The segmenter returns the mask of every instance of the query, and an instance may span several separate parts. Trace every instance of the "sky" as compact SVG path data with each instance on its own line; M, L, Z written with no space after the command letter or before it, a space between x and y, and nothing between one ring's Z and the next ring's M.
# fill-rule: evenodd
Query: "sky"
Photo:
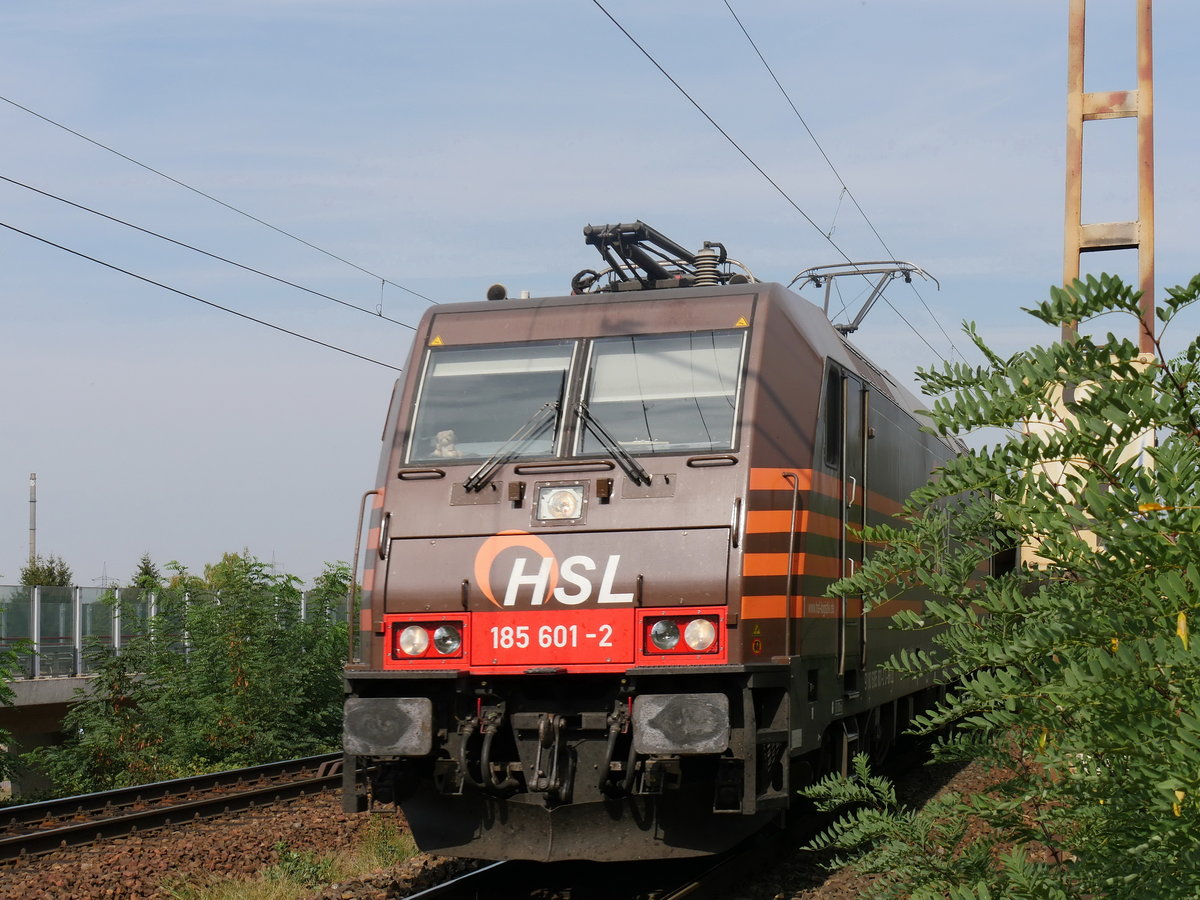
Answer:
M763 280L787 282L803 268L842 260L908 259L939 280L891 287L854 342L903 381L944 357L980 362L960 328L969 319L1000 353L1054 340L1056 334L1026 314L1062 276L1067 0L601 0L609 12L775 183L774 187L590 0L218 0L190 4L143 0L45 0L0 8L0 297L0 584L15 583L29 551L29 473L37 472L37 552L62 556L82 586L128 580L143 553L199 571L228 551L244 550L308 581L328 562L351 558L360 496L373 486L387 401L416 323L430 303L481 299L493 281L540 296L568 294L571 275L600 261L581 238L584 224L644 220L686 247L719 240ZM1196 164L1200 3L1162 0L1154 5L1158 292L1196 274L1192 224L1200 191ZM1084 221L1135 219L1133 120L1089 124L1085 133ZM1133 0L1093 0L1088 4L1087 91L1135 88ZM184 297L186 293L374 360L351 357ZM1084 270L1135 274L1136 256L1092 253ZM145 233L151 231L307 288L300 291ZM741 22L800 114L795 113L732 14ZM1197 330L1195 317L1175 325L1179 343ZM857 287L837 298L856 311ZM1126 321L1101 325L1132 336Z

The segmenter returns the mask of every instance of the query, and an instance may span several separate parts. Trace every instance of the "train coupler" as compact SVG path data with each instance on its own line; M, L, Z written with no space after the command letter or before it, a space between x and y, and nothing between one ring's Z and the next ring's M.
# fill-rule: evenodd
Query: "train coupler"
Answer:
M412 761L403 759L375 765L370 774L370 788L369 795L372 808L375 804L396 804L406 799L417 791L420 777Z
M457 760L441 758L435 761L433 772L434 784L439 793L452 796L458 796L462 794L466 779L464 773Z
M526 772L525 779L528 791L535 793L544 793L548 803L565 803L571 800L575 771L575 759L567 737L567 720L565 716L553 713L524 713L511 717Z
M679 787L682 779L682 768L680 758L647 758L642 765L642 775L638 793L646 795L659 795Z
M741 813L744 789L745 769L743 760L732 758L723 758L718 761L718 766L715 785L713 811L717 813Z

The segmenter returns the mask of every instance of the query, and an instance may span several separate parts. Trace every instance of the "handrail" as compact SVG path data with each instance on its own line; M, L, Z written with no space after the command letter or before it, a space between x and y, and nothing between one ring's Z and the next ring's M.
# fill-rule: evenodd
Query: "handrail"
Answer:
M360 500L360 506L351 576L347 599L347 634L348 642L347 663L352 663L355 659L356 634L360 629L360 624L356 620L358 616L357 602L358 568L360 560L362 532L367 498L379 494L381 489L376 488L365 492Z
M793 649L792 597L795 591L795 569L794 562L796 550L795 546L797 534L796 521L799 503L799 476L793 472L783 472L781 476L792 484L792 501L789 534L788 559L788 570L785 593L785 655L791 657Z

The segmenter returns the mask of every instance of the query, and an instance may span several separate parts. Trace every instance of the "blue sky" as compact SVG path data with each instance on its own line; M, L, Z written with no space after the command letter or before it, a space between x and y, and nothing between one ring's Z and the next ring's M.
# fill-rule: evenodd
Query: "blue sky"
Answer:
M886 256L720 0L605 0L605 5L819 226L809 225L702 117L590 1L218 0L203 4L48 0L0 8L0 95L359 265L371 275L304 246L2 101L0 174L347 301L414 324L427 304L377 276L441 301L479 299L492 281L539 295L566 293L571 274L597 262L580 237L583 224L643 219L686 246L719 239L763 279L787 281L803 268L840 259L822 231L857 260ZM195 568L242 547L305 578L352 552L358 498L372 483L393 372L256 326L0 228L0 583L14 582L27 551L28 473L39 473L38 551L63 555L82 584L128 577L142 552ZM1002 352L1054 337L1022 312L1061 277L1066 0L1009 0L1003 4L941 0L729 0L892 253L934 273L942 288L890 289L888 298L924 341L887 306L872 312L856 343L901 377L952 352L940 328L974 361L957 325L970 318ZM400 367L412 334L402 327L272 283L0 182L0 221L205 298ZM1194 161L1200 5L1160 0L1155 7L1159 288L1195 274L1192 222L1200 189ZM1133 123L1088 125L1085 219L1099 221L1133 218ZM1132 0L1089 2L1088 90L1133 88ZM1089 259L1091 267L1133 273L1132 254Z

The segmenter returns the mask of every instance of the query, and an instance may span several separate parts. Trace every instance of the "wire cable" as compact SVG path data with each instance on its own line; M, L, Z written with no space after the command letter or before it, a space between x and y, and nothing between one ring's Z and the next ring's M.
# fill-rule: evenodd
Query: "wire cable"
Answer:
M123 159L225 208L255 222L363 273L437 306L438 301L376 273L234 206L185 182L119 151L101 142L37 112L9 98L0 95L1 100L41 120Z
M280 326L219 304L91 256L1 221L0 226L9 230L88 261L162 289L196 301L216 309L337 352L399 372L403 371L401 368Z
M728 0L723 0L724 4L805 130L837 179L845 195L849 197L861 216L886 252L889 258L897 258L871 220L826 152L785 88ZM910 281L913 291L954 352L965 362L963 355L926 302L914 283Z
M665 69L598 0L591 0L594 4L634 45L708 121L793 208L836 250L848 264L855 264L846 254L791 197L716 121Z
M856 265L853 261L832 238L823 231L820 227L791 197L714 119L665 69L598 0L591 1L634 45L709 122L751 165L841 256L849 265ZM925 345L941 359L941 354L896 308L885 295L880 295L884 302Z
M371 310L271 274L250 266L202 249L195 246L121 219L11 178L0 174L0 180L88 213L180 247L187 249L220 262L225 263L284 285L356 310L414 331L415 326L389 317L376 310Z

